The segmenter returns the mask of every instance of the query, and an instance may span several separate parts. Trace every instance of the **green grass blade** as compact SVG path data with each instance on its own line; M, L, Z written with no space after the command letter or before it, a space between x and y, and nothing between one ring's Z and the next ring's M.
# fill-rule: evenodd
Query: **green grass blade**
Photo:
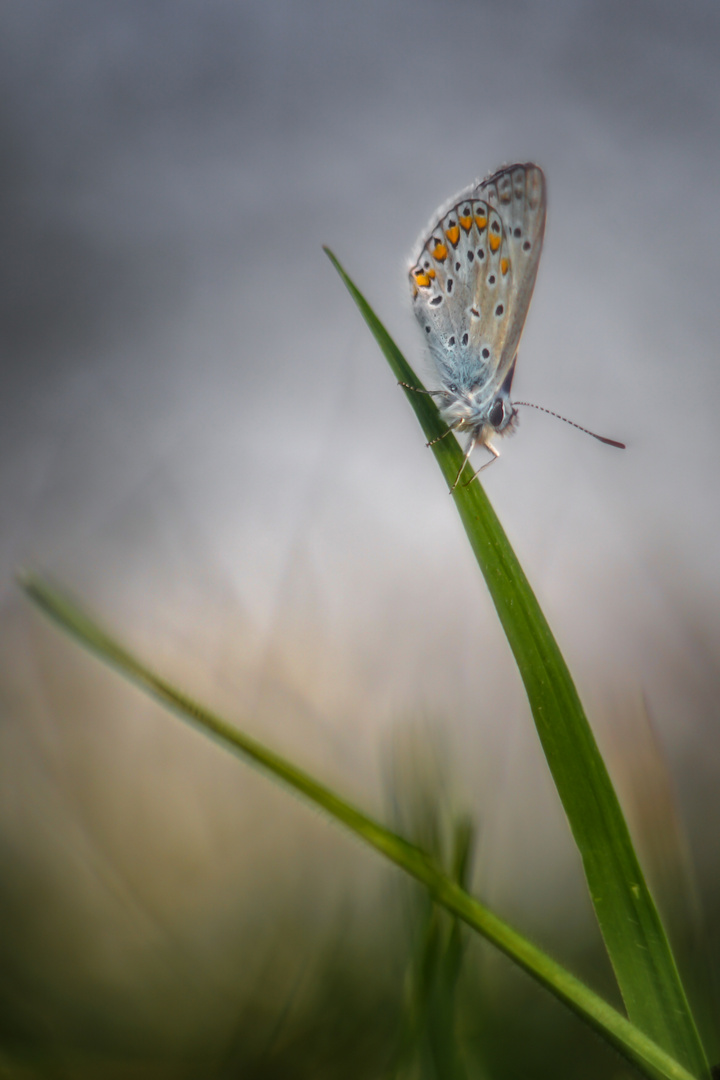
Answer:
M530 586L478 479L466 486L457 486L453 497L523 679L540 740L582 859L594 908L630 1019L698 1076L708 1076L708 1064L661 920L640 868L623 814L567 667ZM381 348L397 380L423 386L375 314L331 252L325 249ZM429 442L447 430L430 395L405 391ZM453 483L464 456L452 434L431 447L449 486Z
M590 1025L644 1074L656 1080L700 1080L705 1074L689 1070L590 989L469 894L452 877L445 874L425 852L393 833L306 773L173 687L168 681L154 673L65 595L31 574L20 582L28 596L69 634L180 717L193 724L309 800L426 887L435 901L499 948Z

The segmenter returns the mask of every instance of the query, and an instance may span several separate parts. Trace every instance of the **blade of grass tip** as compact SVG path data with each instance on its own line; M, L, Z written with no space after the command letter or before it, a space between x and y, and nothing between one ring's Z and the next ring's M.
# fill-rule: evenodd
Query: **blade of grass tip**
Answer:
M630 1019L698 1076L708 1076L708 1064L663 925L644 878L618 800L579 699L573 680L532 590L478 479L454 490L456 505L521 674L543 749L579 851L599 925ZM377 316L332 253L325 249L398 379L416 386L422 385ZM446 430L430 397L409 391L407 395L429 440ZM462 451L453 436L431 447L447 481L451 484L462 462Z
M469 894L430 860L426 853L385 828L300 769L173 687L168 681L155 674L58 589L29 573L19 579L26 594L44 613L80 643L180 717L217 739L225 748L239 754L309 800L426 887L435 901L475 931L480 933L576 1013L644 1074L656 1080L699 1080L698 1074L693 1074L610 1005Z

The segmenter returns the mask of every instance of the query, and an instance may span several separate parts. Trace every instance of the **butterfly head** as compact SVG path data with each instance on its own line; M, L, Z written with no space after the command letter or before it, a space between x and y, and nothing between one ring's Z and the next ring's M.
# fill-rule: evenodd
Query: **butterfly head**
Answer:
M465 389L452 382L445 385L440 402L441 414L446 423L456 432L471 432L476 443L486 443L495 435L504 435L512 433L517 425L517 411L510 400L508 391L503 387L493 395L488 396L487 386L474 389Z

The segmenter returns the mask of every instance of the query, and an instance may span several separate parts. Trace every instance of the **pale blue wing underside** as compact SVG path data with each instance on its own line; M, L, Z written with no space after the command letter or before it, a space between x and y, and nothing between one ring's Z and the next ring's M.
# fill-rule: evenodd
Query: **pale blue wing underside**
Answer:
M457 196L447 208L440 211L432 228L426 231L420 241L420 250L410 271L413 305L443 386L473 389L489 401L502 385L514 361L532 295L543 242L546 212L545 184L542 171L533 164L519 164L505 168Z

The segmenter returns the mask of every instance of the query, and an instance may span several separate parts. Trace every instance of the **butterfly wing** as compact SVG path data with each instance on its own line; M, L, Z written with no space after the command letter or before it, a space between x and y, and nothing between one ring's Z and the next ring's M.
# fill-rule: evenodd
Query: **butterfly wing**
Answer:
M492 209L497 211L502 220L503 230L502 241L498 252L501 276L507 265L504 319L498 323L496 338L499 360L496 376L498 384L502 384L516 356L534 288L544 237L546 214L546 192L544 175L538 166L529 163L507 167L480 184L480 190ZM485 295L487 286L478 279L478 300Z
M457 196L422 237L419 255L410 271L413 305L442 381L470 386L485 385L491 393L498 389L513 364L533 290L543 240L546 207L544 177L538 166L528 164L509 166Z

